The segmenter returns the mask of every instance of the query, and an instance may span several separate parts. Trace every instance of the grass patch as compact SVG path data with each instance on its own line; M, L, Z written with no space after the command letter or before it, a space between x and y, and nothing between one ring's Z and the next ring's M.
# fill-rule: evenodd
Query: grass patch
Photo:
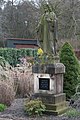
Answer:
M67 116L70 117L75 117L80 116L80 111L78 111L74 108L70 108L66 113Z

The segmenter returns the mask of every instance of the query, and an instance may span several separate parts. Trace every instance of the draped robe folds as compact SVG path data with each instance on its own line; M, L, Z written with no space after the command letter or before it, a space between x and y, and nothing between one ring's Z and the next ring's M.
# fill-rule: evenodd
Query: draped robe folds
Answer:
M55 55L56 53L56 49L57 35L57 24L56 20L57 22L56 16L54 12L45 12L42 16L38 26L39 37L40 43L41 41L41 46L44 52L50 54L54 53Z

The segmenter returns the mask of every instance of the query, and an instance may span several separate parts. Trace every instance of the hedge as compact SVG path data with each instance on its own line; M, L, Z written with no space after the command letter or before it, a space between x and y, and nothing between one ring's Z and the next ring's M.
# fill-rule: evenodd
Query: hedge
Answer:
M6 61L8 61L10 65L15 66L17 66L15 65L19 63L18 57L19 59L19 57L28 56L35 57L37 54L37 50L36 49L24 48L19 49L13 48L0 48L0 56L4 57Z

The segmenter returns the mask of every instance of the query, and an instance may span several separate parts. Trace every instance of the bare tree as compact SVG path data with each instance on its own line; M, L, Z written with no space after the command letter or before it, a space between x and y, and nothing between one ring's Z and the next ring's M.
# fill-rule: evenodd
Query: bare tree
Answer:
M19 2L16 6L13 2L13 0L12 1L11 3L9 0L4 8L3 13L3 22L4 20L3 25L4 32L5 30L11 38L11 36L14 37L19 37L26 38L24 37L31 38L35 37L34 29L37 22L38 16L37 18L38 14L38 8L34 6L36 5L32 4L34 3L29 1L25 2L27 1Z

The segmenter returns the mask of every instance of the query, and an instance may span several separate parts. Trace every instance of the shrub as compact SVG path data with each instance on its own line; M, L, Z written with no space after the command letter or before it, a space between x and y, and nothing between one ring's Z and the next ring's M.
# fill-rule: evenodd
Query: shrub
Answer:
M80 82L80 77L79 79L80 73L80 66L78 60L75 55L72 47L67 41L62 47L60 53L60 62L62 62L65 66L65 71L66 71L64 75L64 91L67 95L68 99L69 98L73 95L74 95L77 84Z
M6 82L5 80L5 82L1 81L0 82L0 103L6 104L7 105L11 105L11 104L15 97L15 93L13 87L13 86L8 85Z
M0 64L3 68L4 67L6 66L6 62L4 58L0 56Z
M4 111L7 107L6 105L2 104L0 104L0 112Z
M37 50L28 48L17 49L15 48L0 48L0 57L1 55L4 59L5 57L5 60L9 62L10 65L15 66L17 65L15 64L19 64L19 57L28 56L33 57L37 55Z
M27 71L30 69L28 67L28 70L23 72L18 72L17 79L16 78L17 88L17 93L16 94L21 97L29 97L33 94L34 88L34 80L33 82L34 77L31 71Z
M38 115L38 116L42 115L42 112L45 111L45 106L42 102L41 100L35 99L36 100L31 100L25 104L25 110L28 114L29 115Z
M78 111L74 108L70 108L66 113L67 116L70 117L75 117L80 116L80 111Z

